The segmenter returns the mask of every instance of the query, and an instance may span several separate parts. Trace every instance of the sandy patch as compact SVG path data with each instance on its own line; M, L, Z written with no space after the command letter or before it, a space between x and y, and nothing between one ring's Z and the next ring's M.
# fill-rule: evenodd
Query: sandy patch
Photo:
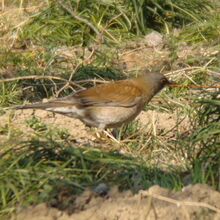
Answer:
M201 219L206 220L216 220L220 219L220 193L211 189L207 186L198 184L196 185L183 188L181 192L176 192L165 189L158 186L152 186L149 190L140 192L134 195L130 192L119 192L114 187L105 197L101 197L90 191L86 191L72 203L73 213L69 215L65 211L61 211L55 208L50 207L45 204L41 204L27 208L22 210L12 217L12 220L87 220L85 219L94 220L146 220L144 219L153 220L155 219L160 220L188 220L186 219L195 220ZM211 205L214 209L218 209L218 212L203 207L208 205ZM165 201L163 199L170 199L171 202ZM183 202L188 202L187 205L183 205ZM159 195L161 198L157 199ZM150 193L153 197L149 196Z

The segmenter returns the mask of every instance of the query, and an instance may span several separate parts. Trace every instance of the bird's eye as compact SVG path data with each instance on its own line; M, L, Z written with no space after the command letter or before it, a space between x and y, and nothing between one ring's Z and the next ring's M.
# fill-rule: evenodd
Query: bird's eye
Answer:
M168 83L168 80L165 78L163 78L160 80L162 84L164 84Z

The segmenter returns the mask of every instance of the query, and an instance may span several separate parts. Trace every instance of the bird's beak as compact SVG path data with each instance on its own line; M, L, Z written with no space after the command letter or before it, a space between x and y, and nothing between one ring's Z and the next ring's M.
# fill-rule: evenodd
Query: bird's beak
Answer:
M177 85L175 81L169 80L168 79L167 86L171 87L175 87L175 85Z

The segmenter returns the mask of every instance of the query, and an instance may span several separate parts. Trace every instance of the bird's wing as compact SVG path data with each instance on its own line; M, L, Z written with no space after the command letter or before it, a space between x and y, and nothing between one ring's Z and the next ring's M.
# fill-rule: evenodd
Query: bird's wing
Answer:
M14 107L17 109L46 109L44 110L55 108L64 107L79 106L83 107L98 106L115 106L130 107L135 105L139 102L142 97L142 90L129 80L124 80L120 81L106 84L102 84L88 89L82 90L72 95L66 97L50 100L45 103L36 103L28 105Z
M130 107L135 105L139 102L142 97L142 90L135 85L135 84L128 80L122 80L124 81L120 81L106 84L101 84L101 85L77 92L73 97L78 100L81 104L81 105L86 107L93 106L115 106Z

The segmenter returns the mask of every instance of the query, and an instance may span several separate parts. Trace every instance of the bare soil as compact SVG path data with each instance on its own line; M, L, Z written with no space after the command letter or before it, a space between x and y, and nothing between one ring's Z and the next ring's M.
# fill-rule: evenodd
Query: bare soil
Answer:
M155 219L160 220L206 220L220 220L220 193L211 189L207 186L198 184L193 186L184 187L181 192L176 192L167 190L156 185L145 191L141 191L137 194L133 195L130 191L120 192L115 188L111 189L107 196L101 197L96 194L92 191L88 190L74 200L72 204L72 213L68 214L66 211L62 211L44 204L40 204L36 206L32 206L21 210L13 216L11 220L87 220L85 219L94 220L146 220L144 219L153 220Z
M165 169L170 166L184 167L182 155L177 152L171 154L164 149L164 154L161 154L158 149L148 149L147 143L143 143L143 150L134 153L127 145L126 139L120 141L120 145L114 142L104 134L94 128L86 127L82 122L77 119L67 117L59 114L55 114L41 110L29 110L10 110L5 114L0 117L0 131L1 131L7 128L9 132L0 132L0 144L4 145L4 143L8 141L9 135L15 135L15 139L19 138L20 141L25 141L35 136L37 131L26 122L32 120L33 116L37 118L39 122L46 125L50 129L58 129L64 131L69 135L67 140L77 144L78 147L85 146L89 146L99 148L105 151L109 151L114 150L118 151L122 154L134 154L141 155L145 154L147 155L151 154L151 164L154 165L160 166L160 168ZM166 142L167 139L174 140L176 137L176 133L183 135L188 132L190 124L188 118L181 118L177 112L171 113L161 112L150 110L148 111L142 111L136 119L139 123L138 133L148 136L160 136L162 141Z

